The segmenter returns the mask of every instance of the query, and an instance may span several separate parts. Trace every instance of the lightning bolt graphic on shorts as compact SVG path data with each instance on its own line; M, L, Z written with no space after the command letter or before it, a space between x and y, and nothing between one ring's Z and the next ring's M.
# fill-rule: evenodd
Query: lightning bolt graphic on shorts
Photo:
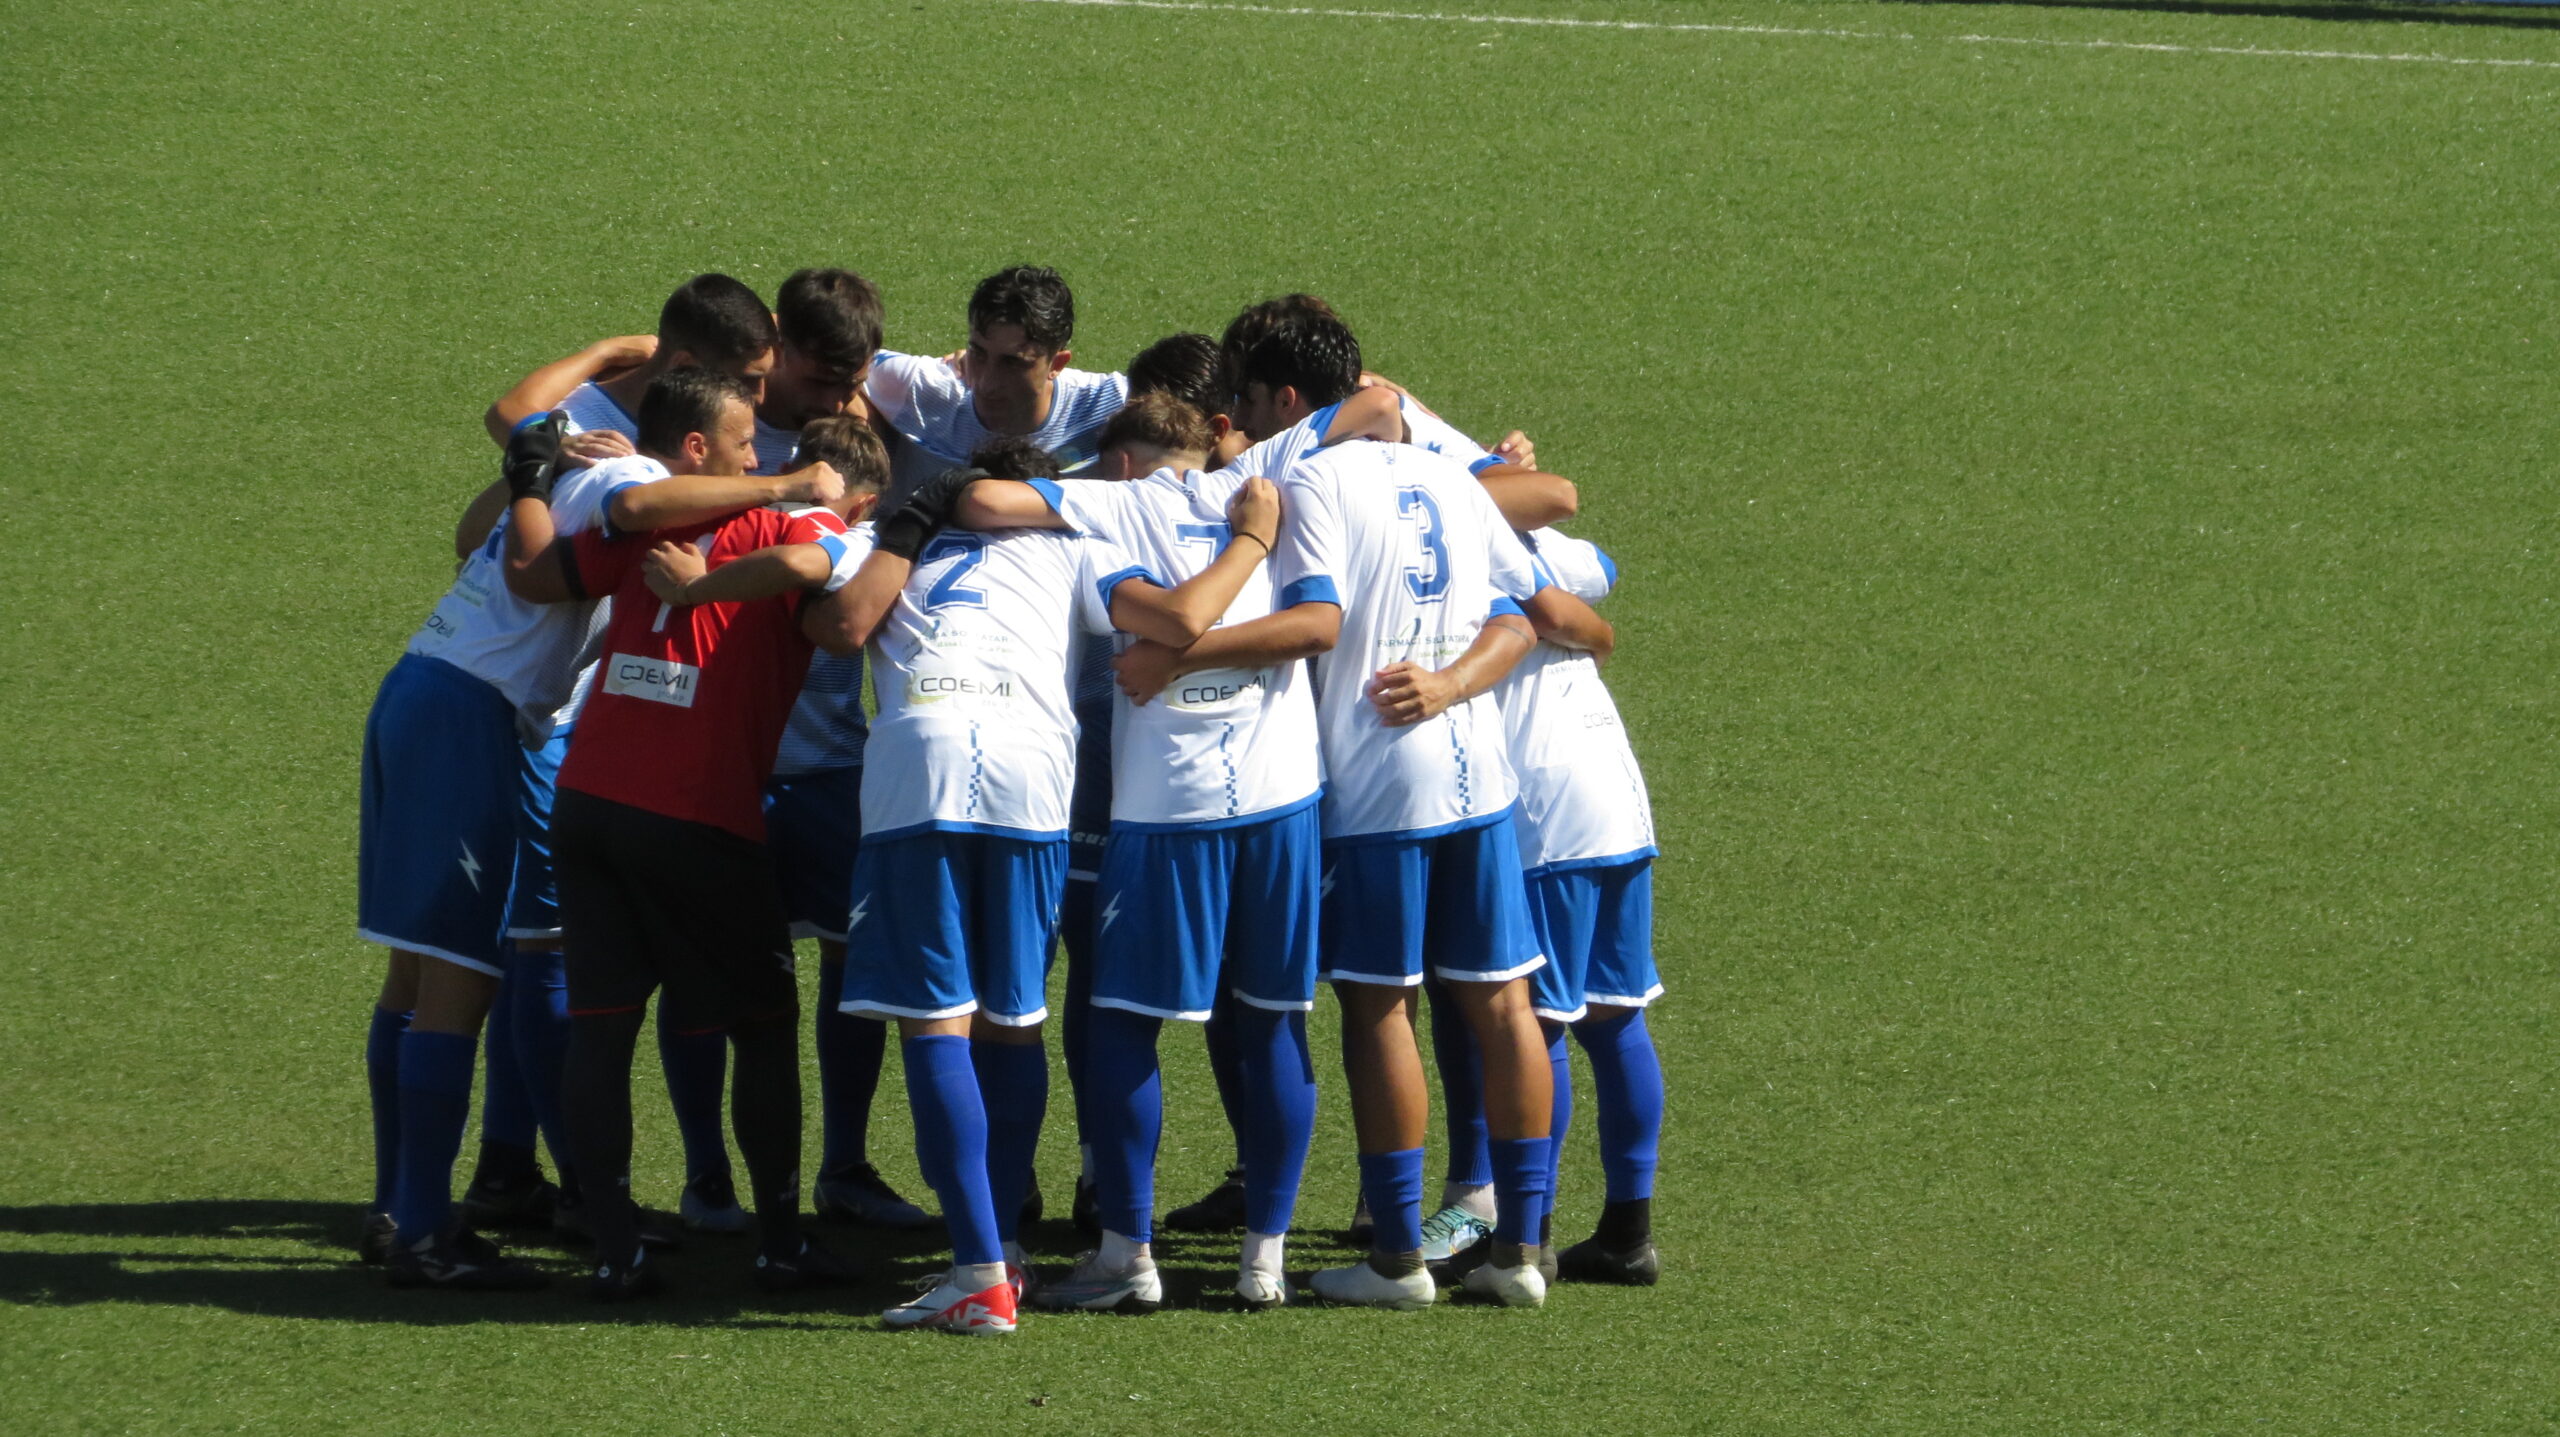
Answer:
M865 895L857 903L851 911L848 923L848 932L853 928L859 926L866 916L869 896Z
M1115 892L1101 916L1101 922L1098 931L1106 931L1119 914L1120 904L1120 896Z
M481 889L480 879L481 865L469 847L466 840L460 843L462 856L459 863L477 893Z
M1320 899L1329 897L1335 886L1338 869L1330 868L1323 873L1320 883Z

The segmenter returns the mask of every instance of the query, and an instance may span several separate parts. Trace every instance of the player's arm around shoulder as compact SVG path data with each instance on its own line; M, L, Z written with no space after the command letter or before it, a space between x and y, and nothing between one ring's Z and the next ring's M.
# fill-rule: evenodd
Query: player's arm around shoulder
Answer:
M1367 696L1387 727L1404 727L1424 721L1494 688L1532 648L1538 636L1530 622L1508 601L1487 619L1466 651L1444 668L1433 670L1406 661L1390 665L1374 674L1366 688Z
M1203 571L1168 589L1140 574L1121 580L1111 591L1110 618L1115 628L1176 649L1188 648L1211 632L1270 553L1278 531L1281 514L1279 490L1265 478L1246 479L1229 503L1230 540Z

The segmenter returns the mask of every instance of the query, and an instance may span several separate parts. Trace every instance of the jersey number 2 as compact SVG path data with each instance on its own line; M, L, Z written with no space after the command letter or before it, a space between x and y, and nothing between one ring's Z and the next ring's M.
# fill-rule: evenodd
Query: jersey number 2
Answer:
M959 558L926 592L923 608L928 612L950 606L985 608L985 591L964 586L962 582L983 561L985 540L981 535L963 532L940 534L928 544L920 559L928 566L955 555Z
M1421 552L1420 562L1406 566L1403 574L1410 594L1416 602L1435 602L1444 597L1450 583L1449 560L1443 518L1437 503L1427 491L1416 486L1399 489L1398 500L1399 516L1415 524Z

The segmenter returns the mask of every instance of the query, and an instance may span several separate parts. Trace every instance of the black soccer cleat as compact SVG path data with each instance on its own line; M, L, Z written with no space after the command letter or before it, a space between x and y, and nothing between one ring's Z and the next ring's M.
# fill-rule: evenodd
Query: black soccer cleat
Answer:
M394 1244L384 1263L389 1285L399 1288L429 1288L453 1291L490 1292L517 1292L537 1290L547 1286L548 1276L537 1269L502 1256L492 1244L469 1233L456 1233L413 1244Z
M815 1210L820 1220L899 1230L919 1229L933 1224L937 1220L894 1191L868 1161L844 1165L820 1176L813 1193Z
M517 1229L549 1227L552 1223L558 1191L554 1184L538 1177L497 1180L477 1175L457 1204L464 1221L474 1228Z
M1649 1239L1640 1240L1632 1249L1614 1250L1603 1246L1596 1236L1565 1249L1556 1259L1556 1272L1563 1281L1638 1286L1656 1285L1660 1274L1660 1254Z
M618 1267L612 1264L598 1264L590 1274L587 1289L590 1300L606 1303L619 1303L653 1296L664 1290L657 1268L647 1262L645 1246L629 1263Z
M775 1259L760 1253L755 1262L752 1278L759 1289L769 1293L785 1293L819 1287L843 1287L859 1285L868 1275L862 1264L804 1237L798 1253L787 1259Z
M370 1265L380 1265L386 1261L397 1240L397 1225L387 1211L369 1210L364 1214L356 1249L357 1261Z
M592 1246L594 1235L582 1202L562 1194L555 1199L551 1228L554 1237L564 1244L575 1246ZM637 1213L636 1226L640 1245L646 1249L665 1251L680 1250L684 1245L684 1235L659 1215L643 1210Z
M1165 1215L1163 1226L1174 1231L1211 1233L1242 1231L1246 1220L1246 1203L1242 1168L1230 1168L1221 1183L1195 1202L1174 1209Z

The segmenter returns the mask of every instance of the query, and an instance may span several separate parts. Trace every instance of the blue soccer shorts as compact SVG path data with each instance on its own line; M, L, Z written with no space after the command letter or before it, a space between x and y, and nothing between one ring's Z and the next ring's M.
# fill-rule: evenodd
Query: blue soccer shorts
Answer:
M440 659L405 654L384 679L368 717L363 744L358 867L358 936L366 941L443 960L493 976L504 976L508 895L513 871L519 753L514 707L495 687Z
M1612 865L1545 869L1528 876L1530 909L1549 963L1530 977L1533 1007L1540 1018L1565 1024L1581 1020L1589 1004L1641 1008L1662 994L1653 952L1651 858L1642 858Z
M562 936L550 829L557 775L571 739L571 732L563 728L542 745L521 747L517 787L517 818L514 877L508 904L507 937L521 941L557 940Z
M1530 973L1544 963L1528 908L1513 819L1508 810L1491 822L1422 837L1390 835L1329 842L1323 848L1321 943L1324 981L1418 986L1426 970L1446 981L1500 982Z
M1096 893L1093 1004L1166 1019L1206 1022L1222 982L1243 1003L1275 1011L1306 1011L1313 1006L1319 921L1321 826L1317 802L1312 798L1288 812L1236 826L1151 831L1115 828L1106 844Z
M820 938L840 942L846 937L860 834L860 765L771 778L764 791L767 838L793 938Z
M977 1013L1002 1026L1025 1027L1044 1021L1047 962L1058 915L1066 865L1066 840L1014 838L985 833L927 831L862 843L855 865L841 1010L880 1018L951 1018Z

